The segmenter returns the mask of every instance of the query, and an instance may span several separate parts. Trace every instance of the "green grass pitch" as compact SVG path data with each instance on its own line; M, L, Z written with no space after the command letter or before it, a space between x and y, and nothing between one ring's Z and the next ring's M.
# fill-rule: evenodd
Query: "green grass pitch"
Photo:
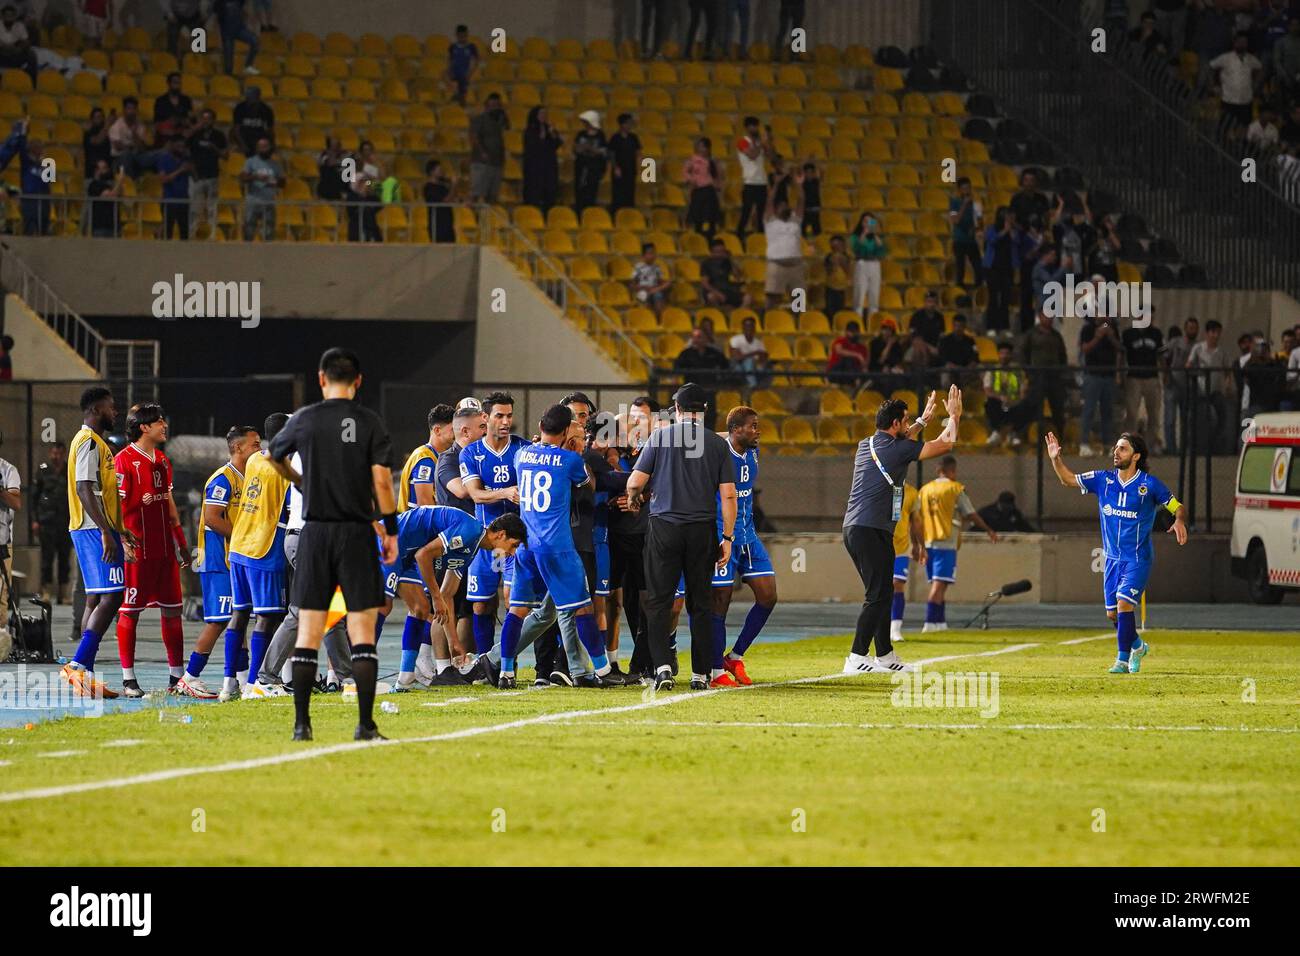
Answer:
M838 672L849 642L845 635L755 646L746 660L758 684L746 690L648 697L640 690L525 690L509 695L483 688L395 695L399 715L376 714L382 730L394 739L437 738L394 745L352 745L355 706L333 695L314 697L315 744L291 743L291 700L192 706L193 724L159 723L156 711L52 722L29 730L0 728L0 859L7 865L385 865L742 865L1295 865L1299 863L1300 771L1296 674L1300 672L1300 643L1285 633L1150 632L1154 648L1139 675L1108 675L1113 639L1068 644L1079 632L1017 630L916 635L900 647L908 661L956 655L925 670L998 674L997 716L967 707L900 707L888 674L817 680ZM107 781L116 785L77 792L41 791Z

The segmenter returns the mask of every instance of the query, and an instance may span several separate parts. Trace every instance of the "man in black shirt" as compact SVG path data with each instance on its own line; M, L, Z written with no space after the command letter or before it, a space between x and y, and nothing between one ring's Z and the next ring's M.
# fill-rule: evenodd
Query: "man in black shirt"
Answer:
M1127 368L1125 384L1126 429L1143 435L1149 443L1153 454L1162 454L1163 391L1158 372L1158 364L1163 348L1162 332L1147 317L1148 326L1144 328L1130 327L1121 336ZM1139 429L1139 412L1145 404L1145 426Z
M917 367L928 367L938 363L938 347L944 331L944 322L942 314L938 307L938 294L932 290L927 290L924 301L924 307L915 311L911 317L909 324L913 362Z
M978 352L975 340L967 331L967 320L963 314L959 313L953 316L953 331L942 336L939 341L938 350L938 363L946 369L961 370L970 368L979 363ZM959 386L964 384L964 378L960 375L955 378Z
M1010 208L1016 215L1017 222L1025 229L1032 227L1035 217L1038 221L1038 228L1042 228L1042 221L1048 210L1048 200L1037 188L1037 176L1035 170L1025 170L1021 176L1020 182L1021 188L1013 196L1010 203Z
M123 184L126 177L125 170L119 170L115 178L108 159L100 159L94 168L93 177L87 184L87 193L90 198L90 219L91 235L95 237L117 237L119 230L118 201L123 194Z
M710 255L700 262L703 295L706 303L711 306L750 307L752 298L745 288L732 261L722 240L715 238L710 243Z
M1080 419L1080 455L1087 458L1095 452L1089 443L1093 416L1099 414L1100 453L1105 455L1110 447L1113 435L1112 422L1119 351L1115 324L1113 319L1101 317L1086 320L1081 329L1079 338L1081 359L1085 369L1082 386L1082 409Z
M633 117L628 112L617 116L618 130L609 139L607 147L612 157L611 203L609 209L612 216L620 208L636 206L635 193L638 178L642 146L638 136L632 131Z
M69 507L67 493L67 451L64 442L55 442L49 446L48 459L39 466L32 497L35 503L32 531L39 536L41 560L41 593L53 603L67 603L71 593L70 558L72 543L69 528ZM53 587L57 556L58 585Z
M709 344L703 331L697 328L692 333L689 345L674 360L673 370L680 373L684 382L699 384L706 390L708 406L704 420L705 428L712 430L715 426L717 413L713 397L715 391L731 368L729 360L720 350Z
M648 508L631 509L625 494L611 495L606 506L609 554L609 585L612 619L621 603L634 647L628 670L630 676L651 679L654 671L646 638L646 621L644 613L646 590L644 553L649 516ZM641 448L652 432L654 419L659 411L658 405L647 395L633 399L628 413L626 430L620 435L616 421L606 423L601 434L618 449L618 473L630 474ZM676 649L670 651L670 669L676 674Z
M475 504L460 481L459 456L462 449L486 435L486 417L477 399L465 398L458 404L452 423L454 442L451 448L439 456L435 474L435 499L437 504L455 507L471 514L475 514Z
M167 92L157 98L154 106L155 148L163 148L173 135L186 135L193 111L192 99L181 91L182 82L180 73L174 72L167 75Z
M1005 489L999 495L995 502L978 510L978 515L991 530L1000 534L1011 532L1032 533L1036 531L1017 507L1014 493Z
M274 147L274 114L271 108L261 100L260 87L251 84L245 91L245 99L235 106L233 116L232 139L235 145L247 156L251 156L256 152L258 140L266 137Z
M187 141L194 168L190 183L190 232L194 235L200 222L206 222L212 230L216 230L217 216L218 182L221 162L229 156L229 147L225 134L215 127L215 112L210 109L204 109L196 126Z
M83 169L92 173L100 159L111 162L112 156L104 110L98 106L91 110L89 123L83 135Z
M298 636L292 662L296 719L293 740L312 740L309 708L327 611L338 587L348 608L347 627L360 712L354 740L384 740L372 718L378 666L375 638L376 615L385 600L373 525L376 516L383 518L382 561L391 564L397 559L397 518L389 461L392 450L387 428L377 414L355 401L362 379L359 358L348 349L331 348L322 355L318 377L324 400L298 411L270 443L269 457L275 470L301 488L304 525L300 534L291 604L300 608ZM301 458L302 474L295 472L288 459L296 451Z

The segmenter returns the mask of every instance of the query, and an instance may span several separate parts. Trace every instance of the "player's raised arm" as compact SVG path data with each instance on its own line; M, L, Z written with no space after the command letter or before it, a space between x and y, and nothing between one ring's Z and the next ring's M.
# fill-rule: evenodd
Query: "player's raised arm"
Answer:
M954 384L950 387L948 395L944 400L945 409L948 415L948 421L944 430L936 439L926 442L918 457L920 461L948 454L956 444L960 419L963 409L962 396L958 385ZM935 404L936 394L932 392L925 410L917 420L923 429L928 423Z
M1045 438L1047 453L1060 482L1064 486L1075 488L1080 487L1077 477L1065 464L1061 458L1061 449L1058 439L1052 432L1048 432Z

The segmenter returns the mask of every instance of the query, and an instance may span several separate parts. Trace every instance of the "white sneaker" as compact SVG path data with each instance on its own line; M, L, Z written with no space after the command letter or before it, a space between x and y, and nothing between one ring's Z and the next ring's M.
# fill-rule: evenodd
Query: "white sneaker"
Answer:
M280 685L270 685L264 684L259 681L249 682L244 686L241 697L242 700L257 700L288 696L288 692Z
M415 670L415 679L424 686L429 686L436 675L436 666L432 657L427 658L417 658Z
M242 687L233 677L224 679L222 688L217 698L219 702L223 703L242 698Z
M209 700L215 699L219 696L211 691L198 677L191 677L188 673L183 675L174 686L170 689L170 693L179 696L188 696L196 699Z
M1023 441L1019 435L1014 434L1011 436L1010 443L1011 447L1016 448L1020 447L1023 443Z
M1002 442L1002 437L1001 433L995 431L990 434L986 440L986 447L998 447Z
M1080 445L1079 454L1080 457L1093 457L1095 453L1093 449L1090 445L1084 443Z
M245 66L244 72L246 75L255 76L261 75L261 71L254 66Z
M904 640L902 629L903 620L891 620L890 627L890 631L891 643L897 643Z
M892 650L888 654L874 658L874 663L877 670L889 672L909 672L917 670L916 666L903 662L897 655L896 651Z
M851 652L846 659L841 673L848 674L859 674L872 672L872 664L873 660L870 656L864 655L860 655Z
M929 633L937 631L941 629L941 627L938 623L932 622L925 622L922 629L922 633Z

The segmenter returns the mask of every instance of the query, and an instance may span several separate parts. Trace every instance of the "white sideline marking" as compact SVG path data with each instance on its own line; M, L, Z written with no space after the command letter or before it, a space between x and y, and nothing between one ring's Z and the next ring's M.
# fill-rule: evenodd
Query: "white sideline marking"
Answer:
M200 775L240 771L297 762L364 749L455 740L540 724L570 721L583 717L639 711L685 701L695 701L716 695L834 680L848 676L861 677L839 673L732 688L714 688L703 691L667 695L629 705L552 713L422 737L366 742L350 742L206 766L174 768L118 778L0 793L0 803L9 803L147 784ZM989 651L941 656L910 662L918 666L958 659L996 656L1042 646L1038 643L1025 643Z
M1115 639L1115 633L1111 633L1062 641L1058 644L1065 645L1076 645L1099 640L1103 640L1108 638Z
M84 750L65 750L63 751L46 752L36 754L37 757L44 758L63 758L82 755L87 752Z
M141 739L133 739L126 738L107 741L101 744L101 747L108 748L119 748L140 745L148 742Z
M1081 731L1244 733L1268 733L1293 734L1300 733L1300 727L1196 726L1055 724L1000 724L995 719L978 723L949 724L939 723L886 723L743 721L730 722L637 720L633 721L597 721L574 719L560 722L565 726L600 726L619 727L638 726L661 727L742 728L844 729L883 730L898 729L921 730Z
M479 699L478 697L455 697L444 700L431 702L425 702L420 705L424 707L443 707L463 703L471 703Z
M6 760L0 760L0 767L10 766L13 762Z

